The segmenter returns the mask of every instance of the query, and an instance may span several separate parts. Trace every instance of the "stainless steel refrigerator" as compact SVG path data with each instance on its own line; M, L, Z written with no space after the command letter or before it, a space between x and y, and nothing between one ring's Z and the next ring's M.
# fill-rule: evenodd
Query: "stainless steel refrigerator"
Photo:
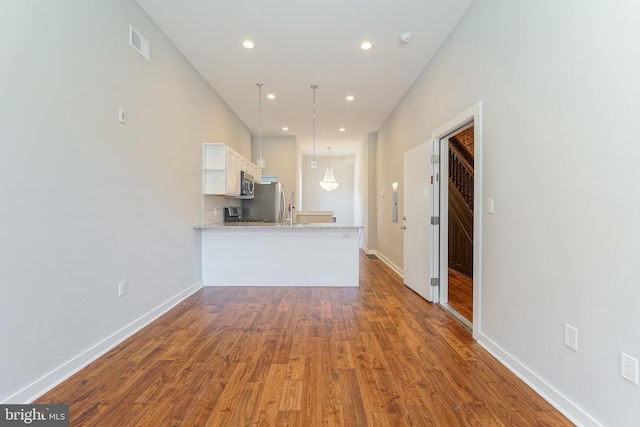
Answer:
M242 201L242 221L284 222L286 213L284 189L282 183L276 182L271 183L255 183L254 199L246 199Z

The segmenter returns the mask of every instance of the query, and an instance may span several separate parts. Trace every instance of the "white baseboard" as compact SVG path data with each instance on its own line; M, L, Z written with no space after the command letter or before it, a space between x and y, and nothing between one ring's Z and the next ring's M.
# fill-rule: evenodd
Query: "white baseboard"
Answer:
M71 359L4 400L0 404L10 403L29 404L85 367L126 339L152 322L204 286L201 281L191 286L114 333L85 351Z
M502 364L533 389L537 393L571 421L578 426L591 427L603 427L603 425L553 387L512 356L484 334L480 333L478 337L477 342ZM398 267L378 251L370 251L365 248L365 253L373 253L387 265L403 278L403 270Z
M591 427L602 427L603 425L593 418L581 408L576 405L557 390L508 353L484 334L480 333L477 342L501 363L528 385L537 393L571 421L578 426Z
M374 251L375 255L380 259L395 272L401 277L403 277L403 270L396 265L378 251Z

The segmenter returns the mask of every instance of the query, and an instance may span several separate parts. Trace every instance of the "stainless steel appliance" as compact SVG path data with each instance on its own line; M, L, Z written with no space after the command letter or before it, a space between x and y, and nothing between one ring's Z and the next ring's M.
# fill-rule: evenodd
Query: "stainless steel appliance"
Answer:
M241 207L225 207L224 210L224 221L227 222L241 222L242 218Z
M273 183L255 183L254 188L254 195L253 199L242 200L242 217L243 221L255 221L274 222L279 223L285 221L285 198L283 185L277 181Z
M241 196L246 197L250 197L254 196L255 185L253 176L244 171L241 171L240 179L241 187Z

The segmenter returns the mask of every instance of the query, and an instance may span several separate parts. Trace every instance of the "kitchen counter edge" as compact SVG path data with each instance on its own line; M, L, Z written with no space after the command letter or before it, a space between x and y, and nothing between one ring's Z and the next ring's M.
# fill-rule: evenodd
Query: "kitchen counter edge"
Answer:
M332 223L301 223L290 225L287 223L271 223L249 222L232 222L228 223L208 224L195 225L194 229L206 230L209 229L361 229L365 227L358 225L344 225Z

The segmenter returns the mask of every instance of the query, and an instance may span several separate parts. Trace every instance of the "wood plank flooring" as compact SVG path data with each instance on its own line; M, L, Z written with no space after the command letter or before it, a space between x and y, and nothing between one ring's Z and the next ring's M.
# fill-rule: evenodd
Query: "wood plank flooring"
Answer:
M448 271L448 305L470 322L473 322L473 279L453 269L449 268Z
M572 424L473 341L468 332L440 308L425 301L403 285L401 279L381 261L360 256L361 284L360 288L205 288L45 395L34 403L70 403L71 426L472 426L568 426Z

